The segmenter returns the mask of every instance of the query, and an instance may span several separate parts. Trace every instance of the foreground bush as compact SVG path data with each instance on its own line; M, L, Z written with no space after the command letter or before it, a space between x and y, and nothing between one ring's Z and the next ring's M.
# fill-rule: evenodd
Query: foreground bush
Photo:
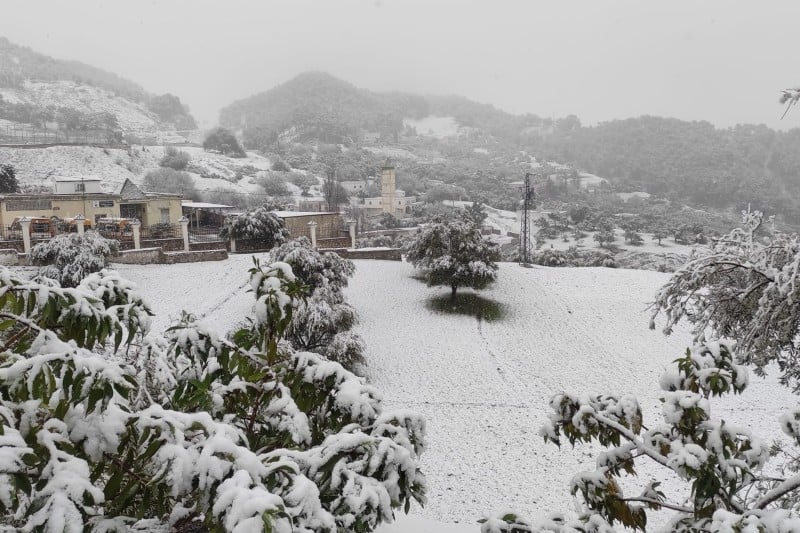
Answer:
M88 231L82 236L76 233L62 234L32 247L29 258L29 262L34 265L44 266L40 271L41 275L51 279L57 280L62 287L75 287L89 274L100 271L107 266L109 257L119 252L119 241L106 239L93 231Z
M595 442L607 449L598 455L595 470L578 473L570 481L570 492L581 499L581 513L574 521L555 514L538 522L530 522L512 513L483 520L482 533L571 532L610 532L630 529L646 531L652 511L667 510L673 513L665 530L683 532L743 532L780 533L800 530L800 517L797 512L800 483L793 452L785 464L790 475L773 476L762 472L771 455L770 447L747 430L711 418L710 398L732 393L741 393L748 385L747 369L734 363L732 343L714 342L688 350L660 380L663 423L646 424L638 401L635 397L562 393L552 396L550 418L540 432L544 439L559 445L565 440L572 445ZM658 480L642 480L639 493L622 490L620 479L625 475L636 476L640 463L652 462L671 472L686 483L688 490L666 495ZM781 428L796 444L800 444L800 407L780 417Z
M249 276L255 297L254 316L249 325L224 339L188 316L160 337L149 333L150 310L129 282L106 270L88 276L76 288L61 288L22 280L5 268L0 268L0 304L5 350L0 356L0 525L15 531L101 532L150 531L193 522L203 531L369 531L393 517L394 510L424 500L424 480L417 461L424 448L424 421L412 412L385 413L377 391L336 364L309 352L294 352L281 340L292 319L293 300L305 291L284 262L265 267L256 263Z

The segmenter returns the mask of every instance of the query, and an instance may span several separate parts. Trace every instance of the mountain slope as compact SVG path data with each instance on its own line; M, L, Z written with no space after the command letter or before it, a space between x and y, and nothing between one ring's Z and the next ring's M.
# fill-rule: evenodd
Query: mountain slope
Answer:
M169 94L153 95L134 82L99 68L76 61L59 60L12 43L0 36L0 118L10 122L44 127L51 123L70 129L120 128L124 133L173 129L182 130L196 129L196 123L178 97Z
M269 90L231 104L221 111L220 122L225 126L244 130L245 143L251 148L264 148L286 133L292 134L294 140L314 139L329 142L349 144L366 132L376 132L383 138L396 140L404 128L404 119L422 119L428 116L454 117L459 126L481 128L497 136L516 137L523 128L542 123L540 118L532 116L516 117L486 104L479 104L459 96L425 96L399 92L379 93L360 88L322 72L307 72Z

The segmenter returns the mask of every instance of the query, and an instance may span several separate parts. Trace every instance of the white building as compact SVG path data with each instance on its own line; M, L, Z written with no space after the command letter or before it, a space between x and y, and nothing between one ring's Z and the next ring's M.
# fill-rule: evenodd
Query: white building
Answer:
M377 215L383 213L391 214L397 217L403 217L411 214L411 207L417 198L405 196L405 192L396 188L396 177L394 167L388 166L383 168L381 176L381 196L370 198L351 198L351 205L357 208L363 208L368 215Z
M101 179L94 177L57 177L53 179L53 190L54 194L95 194L102 193L101 184Z

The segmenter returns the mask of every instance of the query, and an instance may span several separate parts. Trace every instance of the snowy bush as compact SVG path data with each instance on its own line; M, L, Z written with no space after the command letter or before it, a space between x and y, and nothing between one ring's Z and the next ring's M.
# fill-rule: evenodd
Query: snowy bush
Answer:
M684 532L707 531L748 531L770 533L797 531L800 525L796 504L800 489L800 474L778 479L761 473L770 456L770 448L747 430L710 417L710 398L732 393L741 393L748 385L747 369L734 363L732 344L717 341L688 350L660 380L663 423L645 426L640 406L635 397L560 393L551 398L549 420L540 431L545 440L559 445L565 440L571 444L596 442L607 449L597 456L595 470L576 474L570 484L570 492L582 501L580 516L571 521L555 514L540 522L529 522L511 513L483 520L482 533L513 533L549 531L570 532L611 532L625 528L647 530L649 511L667 510L674 512L666 530ZM682 491L670 496L663 492L659 480L644 481L639 494L626 495L619 480L623 475L636 476L638 466L645 461L651 461L672 472L688 485L690 495L687 500ZM784 431L800 444L800 408L780 418Z
M292 319L293 299L303 290L286 263L253 267L249 280L255 295L254 316L249 326L231 334L228 341L187 316L162 337L148 332L150 312L131 284L106 270L88 276L76 288L62 288L23 280L0 267L0 303L5 349L0 364L0 525L16 531L98 532L165 529L169 525L194 521L211 531L368 531L393 518L394 510L424 499L424 478L417 465L424 446L424 421L412 412L384 412L379 392L335 363L311 353L294 351L280 341Z
M159 162L159 166L173 169L177 171L185 171L191 158L189 154L172 146L167 146L164 155Z
M690 321L697 343L709 338L725 336L737 339L737 354L744 362L753 363L759 370L772 361L777 362L783 374L782 378L785 383L794 383L797 390L800 377L800 347L796 341L800 328L800 236L776 233L764 243L754 237L762 222L762 214L758 212L743 212L744 227L735 230L719 239L708 249L700 249L696 257L677 270L668 283L658 291L654 305L653 320L662 312L666 319L663 330L666 335L684 318ZM651 320L651 328L655 328L655 322Z
M61 234L49 240L33 246L29 255L29 262L34 265L44 266L39 272L44 276L58 281L62 287L75 287L89 274L100 271L107 266L109 256L116 255L119 251L119 241L106 239L93 231L88 231L82 236L76 233Z
M283 244L289 239L289 233L282 220L269 210L267 206L261 206L242 215L227 218L219 232L220 239L229 240L239 240L239 239L264 241L269 248Z
M290 265L297 279L306 287L309 297L295 300L293 319L287 330L286 338L295 349L317 352L353 371L362 365L365 346L360 336L350 331L357 322L356 310L345 302L343 291L355 270L354 263L332 252L321 253L314 249L307 238L301 237L272 250L269 256L271 262L284 262Z
M407 251L406 259L416 267L425 270L425 275L428 285L448 285L454 298L459 287L470 287L474 289L483 289L497 278L497 266L495 262L498 256L497 244L484 239L479 228L472 221L464 219L447 219L438 217L419 232Z

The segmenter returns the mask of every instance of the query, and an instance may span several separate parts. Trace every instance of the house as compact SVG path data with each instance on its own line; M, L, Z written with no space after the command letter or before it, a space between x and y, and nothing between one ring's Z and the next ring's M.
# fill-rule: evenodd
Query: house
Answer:
M54 218L66 219L81 215L88 219L93 228L101 218L137 218L146 226L162 222L175 224L181 216L180 195L161 193L144 193L127 179L119 193L102 192L100 178L66 178L54 178L53 193L40 193L26 194L16 193L0 195L0 225L7 227L13 224L15 220L23 217L45 219Z
M360 192L364 192L366 184L363 180L346 180L339 182L343 189L351 196Z
M120 199L119 216L125 218L138 219L144 227L159 224L176 224L183 215L181 204L183 195L168 193L144 192L130 180L126 179L119 192Z

